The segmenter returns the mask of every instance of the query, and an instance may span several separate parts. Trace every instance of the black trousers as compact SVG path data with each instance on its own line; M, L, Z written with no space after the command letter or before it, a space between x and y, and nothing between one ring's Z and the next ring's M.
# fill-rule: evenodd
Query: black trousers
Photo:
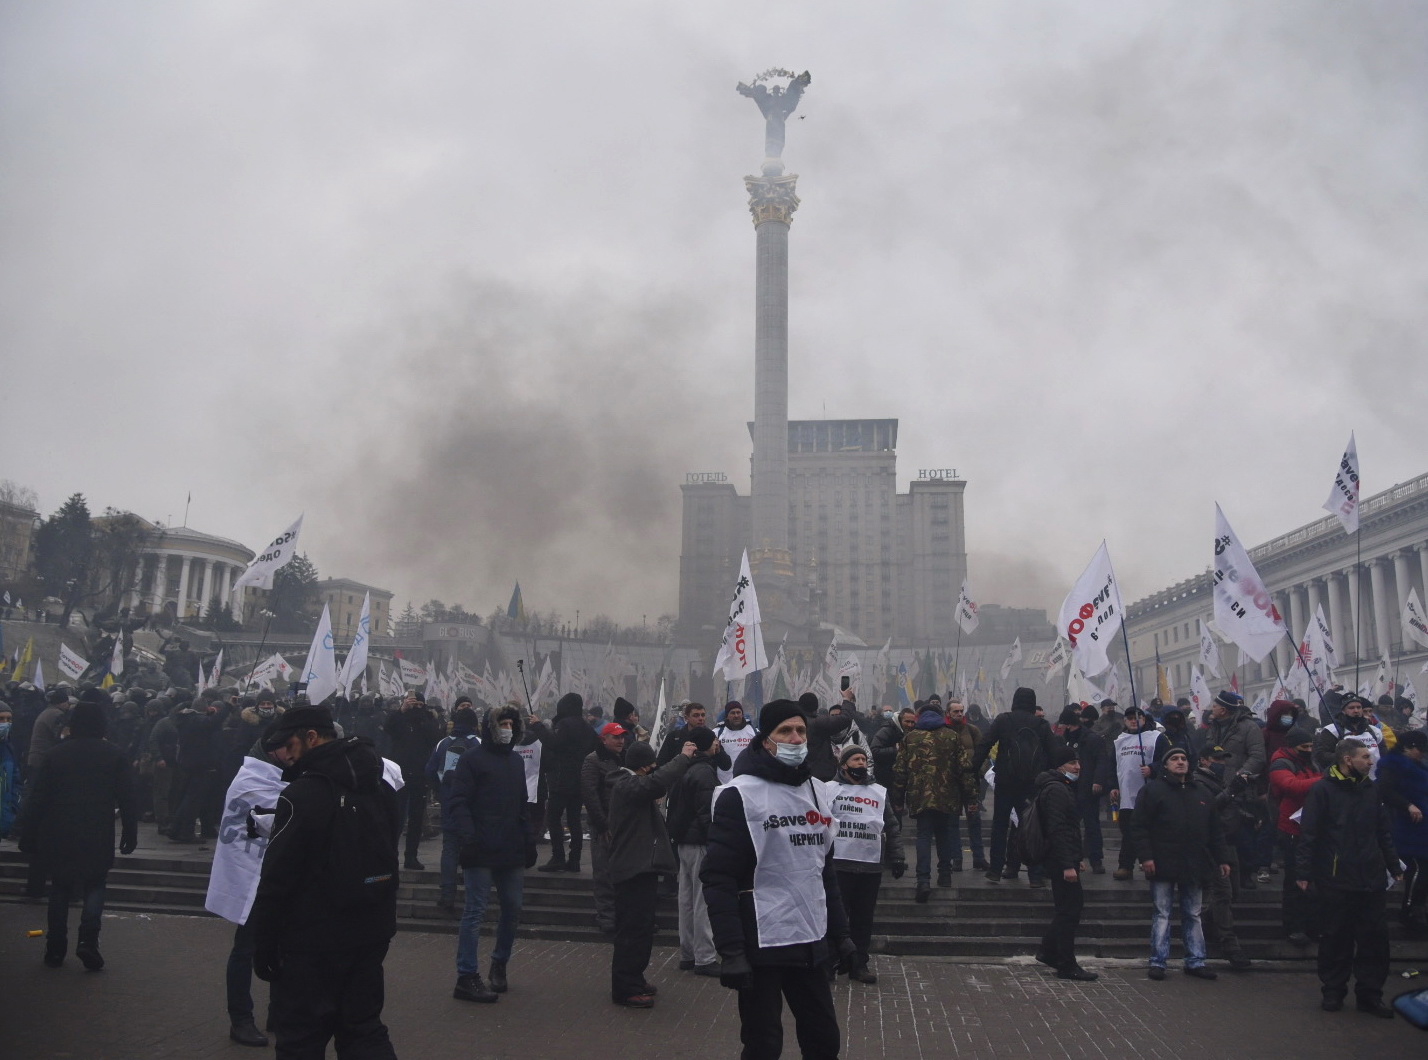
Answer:
M1136 865L1135 852L1130 830L1130 824L1134 811L1130 809L1120 808L1117 812L1118 825L1121 836L1121 844L1118 856L1118 869L1133 870Z
M612 999L617 1001L644 994L645 972L649 965L656 926L656 906L659 876L653 873L644 873L616 884L614 894L615 933L611 963L611 985Z
M1060 871L1053 870L1048 873L1053 897L1054 911L1050 926L1043 937L1041 947L1042 953L1058 971L1076 967L1075 939L1084 904L1083 889L1079 879L1075 882L1067 882Z
M1355 994L1359 1001L1373 1002L1380 1001L1389 970L1389 948L1385 891L1352 891L1322 886L1319 896L1322 930L1318 952L1318 972L1325 997L1344 998L1351 973L1356 981Z
M564 841L561 829L562 817L568 825L570 833L570 851L568 861L579 864L583 845L581 812L582 802L579 794L553 792L548 795L547 814L547 826L550 832L553 859L564 859Z
M405 840L404 857L406 861L412 861L417 859L421 839L426 826L427 798L427 784L424 774L404 775L404 785L398 795L404 810L406 836Z
M323 1060L329 1039L335 1043L337 1057L343 1060L397 1060L381 1015L384 1002L383 962L389 945L385 942L375 945L321 953L287 952L281 974L271 983L271 1008L277 1060Z
M753 969L753 985L738 992L738 1005L741 1023L742 1060L773 1060L781 1056L783 1045L782 1007L785 999L795 1020L796 1035L803 1060L836 1060L840 1051L841 1037L828 977L823 968L811 968L755 965Z
M1280 838L1283 855L1282 916L1283 927L1286 935L1300 933L1316 939L1320 933L1317 892L1313 889L1304 892L1296 885L1299 878L1296 873L1297 851L1301 838L1281 833Z
M881 884L881 872L860 872L838 871L837 875L844 908L848 919L850 936L857 949L854 961L854 968L866 967L869 960L869 949L875 912Z
M1404 856L1402 860L1408 865L1404 876L1404 891L1400 914L1405 918L1416 912L1421 913L1428 904L1428 858Z
M1222 956L1228 957L1242 951L1235 928L1232 902L1238 895L1240 866L1236 849L1232 845L1228 849L1231 871L1227 878L1216 873L1204 887L1204 906L1202 910L1202 925L1207 942L1213 942Z

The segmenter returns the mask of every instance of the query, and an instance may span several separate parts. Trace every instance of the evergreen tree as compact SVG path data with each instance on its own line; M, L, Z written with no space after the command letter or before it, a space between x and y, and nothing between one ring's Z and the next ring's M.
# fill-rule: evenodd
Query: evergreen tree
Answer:
M311 632L317 620L318 574L316 567L303 552L274 573L274 583L268 599L267 609L273 613L271 631L281 633L296 633Z
M94 529L87 503L82 493L75 493L49 518L44 521L36 533L36 569L46 593L63 601L61 625L65 627L74 608L88 593L93 574L94 550Z

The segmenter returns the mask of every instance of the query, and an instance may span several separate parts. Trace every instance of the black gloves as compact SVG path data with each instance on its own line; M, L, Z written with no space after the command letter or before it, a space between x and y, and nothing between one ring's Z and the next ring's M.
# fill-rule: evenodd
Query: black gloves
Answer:
M535 866L538 860L538 848L534 845L526 847L525 868L529 869Z
M271 943L259 943L255 948L253 959L254 973L265 982L272 982L281 975L284 963L282 951L278 945Z
M892 876L895 880L900 878L905 874L906 868L906 861L902 861L892 863L890 870Z
M753 985L753 978L752 969L744 954L740 953L722 958L719 977L721 986L736 990L750 989Z
M458 864L462 869L476 867L478 855L478 850L477 845L474 840L468 840L462 844L458 857Z

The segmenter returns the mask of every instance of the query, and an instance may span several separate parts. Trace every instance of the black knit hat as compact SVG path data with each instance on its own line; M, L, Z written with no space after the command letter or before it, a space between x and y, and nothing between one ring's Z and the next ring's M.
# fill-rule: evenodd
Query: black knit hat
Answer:
M631 745L625 752L625 766L634 772L655 763L657 756L655 751L647 741L638 741Z
M807 718L811 718L817 715L820 708L820 703L816 694L812 692L805 692L799 697L797 705L801 713ZM764 733L771 731L761 724L760 728Z
M1079 753L1077 749L1066 744L1061 744L1054 749L1050 759L1051 768L1056 769L1071 761L1079 761Z
M1189 763L1190 755L1185 748L1178 746L1170 746L1160 757L1158 764L1164 766L1172 756L1179 755L1184 756Z
M703 753L707 752L716 739L714 732L706 727L698 727L689 729L684 737L686 741L694 744L698 752Z
M770 701L762 709L759 716L759 731L762 736L767 737L781 724L791 718L798 717L805 717L804 713L800 708L800 704L787 699Z
M104 707L92 700L82 699L71 711L69 719L69 729L71 738L83 738L87 737L102 738L106 735L108 722Z
M856 744L852 744L845 748L839 758L839 765L845 765L851 757L858 754L862 754L866 757L868 753L866 749L860 745Z
M1058 717L1058 724L1065 726L1080 726L1082 722L1083 718L1081 711L1077 708L1073 706L1066 706Z
M1035 691L1027 687L1018 687L1012 696L1011 709L1017 711L1034 712L1037 705Z
M629 718L632 714L636 713L636 708L632 703L622 697L617 697L614 704L612 715L615 721L622 722Z
M1291 748L1295 748L1307 743L1312 744L1314 737L1310 730L1302 726L1295 725L1286 733L1282 745Z

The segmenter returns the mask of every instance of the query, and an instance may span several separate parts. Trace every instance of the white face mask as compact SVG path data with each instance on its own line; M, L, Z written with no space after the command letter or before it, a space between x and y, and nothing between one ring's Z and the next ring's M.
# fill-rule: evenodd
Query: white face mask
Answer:
M807 744L775 743L775 755L778 760L786 764L796 766L803 763L807 754Z
M513 729L498 728L493 735L495 742L502 745L511 743L513 738Z
M1063 776L1072 781L1078 781L1080 776L1079 772L1063 771Z

